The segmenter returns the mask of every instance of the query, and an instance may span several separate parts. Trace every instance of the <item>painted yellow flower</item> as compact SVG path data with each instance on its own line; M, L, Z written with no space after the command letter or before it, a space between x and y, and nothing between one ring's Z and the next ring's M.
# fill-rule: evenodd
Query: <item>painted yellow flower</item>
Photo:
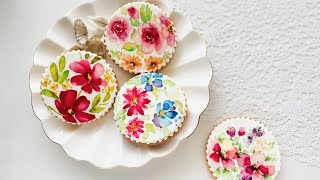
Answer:
M56 91L58 87L58 84L57 83L53 83L50 88L52 91Z
M62 87L65 91L66 90L71 88L71 84L70 86L69 81L65 81L62 85Z
M105 86L104 88L104 92L107 94L109 92L114 92L115 90L115 86Z
M108 72L104 74L104 80L108 83L115 83L115 81L113 77L110 72Z
M258 152L264 151L268 151L272 149L271 145L270 145L266 139L262 137L258 137L258 139L257 137L252 147L252 149L253 149Z
M232 142L229 138L225 138L221 144L220 143L221 149L221 150L226 152L229 151L233 150L234 148L232 144Z
M49 77L44 77L41 83L42 86L44 87L48 87L48 86L50 83L49 79L47 78Z

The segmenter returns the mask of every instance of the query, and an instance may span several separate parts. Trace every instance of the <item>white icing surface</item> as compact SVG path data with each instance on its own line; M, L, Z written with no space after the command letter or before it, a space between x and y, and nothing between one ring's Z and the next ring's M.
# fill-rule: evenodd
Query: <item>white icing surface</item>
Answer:
M235 138L239 138L239 142L242 146L242 153L246 150L251 159L251 164L252 162L253 149L256 153L263 154L267 157L271 157L275 160L268 161L269 164L271 162L274 167L275 165L275 174L268 179L274 179L280 169L281 164L280 160L281 160L280 152L278 144L275 138L271 132L265 127L261 124L256 121L245 118L232 118L222 122L218 127L217 127L212 131L208 141L206 152L206 157L210 170L213 174L213 176L218 177L218 180L227 180L228 178L219 175L214 172L218 169L222 172L224 169L221 160L219 165L210 158L210 154L214 153L213 149L216 143L220 144L222 151L227 150L224 148L229 148L226 144L226 140L231 140L230 142L233 147L237 147L239 146L235 144ZM252 133L252 129L261 127L263 134L261 137L254 137L251 143L248 142L248 137ZM231 171L233 179L240 179L235 176L240 174L244 167L240 167L237 163L237 159L234 159L235 163L235 170ZM229 127L233 127L236 129L234 138L230 138L230 135L226 132L231 128ZM239 137L238 133L240 128L245 128L245 134ZM220 137L227 139L222 141L223 143L219 142L218 138L222 138ZM241 150L238 148L238 153ZM271 146L270 144L275 144Z
M115 62L117 64L124 69L134 73L138 73L153 72L160 69L168 63L172 57L175 51L176 41L175 39L173 45L169 45L169 41L162 34L164 32L168 33L166 29L167 29L161 22L160 17L164 16L168 18L166 14L162 10L156 6L152 4L143 2L135 2L127 4L120 8L110 17L106 32L104 38L105 44L108 50L111 57ZM154 44L148 46L150 47L144 49L155 48L149 53L144 53L143 46L142 30L144 26L148 30L148 26L152 23L158 27L159 39L161 39L164 49L158 52ZM112 40L108 34L108 29L110 25L117 17L117 19L121 18L122 21L127 21L128 25L127 36L124 41L117 37L115 39L117 40ZM140 18L132 19L129 15L128 8L132 7L136 8L137 11L141 11L141 6L145 6L151 9L152 15L151 20L146 23L142 21L141 17L141 13L137 13ZM128 68L124 63L124 59L128 59L127 57L128 55L136 57L138 61L140 61L141 65L137 66L133 69ZM148 65L146 61L149 57L158 58L162 61L156 68L152 69L148 69ZM134 50L130 51L124 49L124 45L130 42L132 46L137 46ZM175 30L173 26L173 22L168 19L171 23L173 34L174 39L175 37ZM132 21L136 21L140 25L136 26L132 25Z
M186 115L187 106L185 96L183 91L179 87L175 85L172 79L165 75L153 73L148 73L146 74L138 75L127 82L120 90L117 96L114 108L114 112L116 121L116 124L125 136L133 141L149 144L159 142L166 139L174 134L182 124ZM146 103L144 108L142 108L144 114L138 113L132 115L128 114L130 108L125 108L126 102L125 94L132 94L127 90L131 90L136 87L139 93L144 92L146 93L145 99L150 100L150 103ZM128 132L128 125L134 118L138 118L143 124L140 129L144 131L139 133L135 136ZM153 91L146 91L146 83L142 83L141 80L144 77L153 77L148 81L153 83L155 79L162 80L163 87L158 88L153 85ZM159 122L161 127L157 126L155 120L155 114L163 117L167 120L171 121L171 124L167 125L163 124L162 121ZM168 100L175 103L173 105L168 111L164 108L164 103ZM177 112L177 114L173 119L167 117L165 113L171 110ZM159 106L161 110L164 110L160 115L157 106ZM164 76L158 78L155 76ZM136 101L143 101L141 99ZM149 129L153 129L152 131Z
M42 76L41 83L41 90L49 90L55 94L59 98L57 100L61 102L60 95L61 91L75 90L77 93L77 100L80 96L84 96L90 102L89 107L85 110L83 112L95 115L95 118L89 121L90 122L100 118L102 116L107 112L112 105L116 96L117 89L117 85L115 76L110 66L106 62L106 61L99 56L90 52L84 51L74 51L65 53L58 57L51 63ZM71 83L71 77L82 75L77 73L70 69L70 64L78 61L83 60L89 61L92 70L97 63L103 66L104 72L101 76L101 79L107 82L107 86L101 85L99 87L101 92L98 92L93 89L91 94L87 93L82 90L82 86L76 86ZM57 108L55 103L56 99L45 95L41 92L41 96L44 102L50 111L58 118L65 121L62 115ZM64 73L62 72L68 71L69 75L61 85L59 82L54 82L51 76L50 67L53 63L57 66L58 70L59 77ZM65 63L64 70L60 72L59 64L60 60L63 55L65 58ZM94 109L93 100L100 94L100 100L95 107L96 112L89 112ZM45 78L49 79L48 80L48 85L45 87L43 83ZM98 58L102 59L94 63L91 63L93 59ZM76 118L77 122L72 124L82 124L87 122L81 122ZM87 55L88 59L85 59ZM105 79L106 77L111 79ZM57 86L54 89L53 86ZM102 110L98 108L104 108ZM105 97L108 96L108 98Z

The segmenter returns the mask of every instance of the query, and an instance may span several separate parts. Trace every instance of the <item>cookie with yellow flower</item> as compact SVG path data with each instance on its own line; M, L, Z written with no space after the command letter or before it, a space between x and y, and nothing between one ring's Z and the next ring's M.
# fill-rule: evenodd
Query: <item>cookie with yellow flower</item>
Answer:
M175 52L176 42L176 32L173 23L165 13L158 7L152 4L143 2L134 2L125 5L117 10L112 16L109 21L105 31L104 40L106 47L109 51L108 53L115 62L117 64L122 68L130 72L137 73L154 72L165 66L170 60Z
M187 107L185 95L181 88L177 86L173 79L165 75L157 73L146 73L134 77L124 84L117 95L114 110L116 125L124 136L135 142L155 145L164 142L176 132L181 127L187 112Z
M94 120L98 119L106 113L113 104L117 90L117 84L115 76L111 68L102 57L87 51L71 51L63 54L57 57L49 66L45 71L40 82L41 90L41 96L45 104L52 113L58 118L68 123L77 124L82 124L94 121Z
M208 140L206 152L206 158L212 175L219 180L247 180L251 179L268 180L273 180L280 169L280 153L278 144L275 138L269 130L261 124L256 121L245 118L232 118L223 122L213 130Z

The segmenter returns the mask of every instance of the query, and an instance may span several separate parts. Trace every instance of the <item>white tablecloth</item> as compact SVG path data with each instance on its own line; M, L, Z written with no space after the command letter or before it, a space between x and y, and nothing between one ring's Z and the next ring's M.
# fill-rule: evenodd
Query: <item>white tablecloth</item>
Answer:
M81 2L74 0L57 0L53 1L47 0L4 0L0 1L1 42L0 49L1 65L0 78L2 83L1 88L1 110L2 116L0 130L1 148L0 179L13 180L29 179L64 180L112 179L153 180L173 179L178 180L211 179L205 163L204 153L205 141L211 129L225 116L231 115L231 111L221 112L225 109L219 105L224 105L223 96L214 90L212 94L215 98L211 102L209 108L205 113L195 133L188 139L180 144L179 148L173 153L167 157L155 160L141 168L118 168L111 170L104 170L98 169L85 162L78 162L68 157L59 145L52 143L46 136L42 129L40 121L35 116L32 111L28 76L32 65L34 52L38 44L52 24L76 4ZM242 49L240 45L234 42L242 42L241 39L226 41L223 47L215 48L215 44L209 44L209 57L214 63L217 58L222 60L222 56L235 59L251 59L241 57L244 50L245 56L260 44L254 44L260 36L259 31L255 31L256 38L246 43L247 49ZM282 169L277 179L316 179L320 169L299 163L294 158L283 156ZM304 25L309 25L313 28L320 25L320 14L312 15L314 22L304 22L308 19L299 19L290 23L293 25L300 22ZM206 4L213 5L213 1L209 0L193 3L189 0L181 1L178 3L185 3L185 7L193 5L197 8ZM233 18L232 11L238 12L238 7L243 11L251 7L235 5L235 1L230 2L233 6L229 17ZM225 26L214 30L222 33L221 37L217 37L217 41L221 38L232 38L227 34L223 34L223 28L227 28L231 25L225 24ZM301 44L296 38L292 40L296 42L287 41L299 47L306 48L305 44ZM194 22L195 26L202 29L213 25L201 26L202 22ZM214 78L213 83L220 81L216 69L214 69ZM222 53L227 50L231 51L228 46L232 46L237 53ZM186 14L193 20L199 19L193 13ZM305 41L318 48L317 41ZM273 47L273 43L261 42L266 47ZM311 58L309 63L316 65L318 59ZM301 12L301 16L309 15L312 11ZM264 50L253 56L263 57ZM288 61L293 59L288 52L284 50L280 52L288 53ZM239 77L234 77L234 85L239 82ZM264 26L260 22L252 29ZM210 117L218 119L212 122L207 121ZM315 3L316 10L319 10L320 3ZM300 5L298 3L293 10L299 10ZM264 9L264 4L258 5L260 10ZM298 27L292 27L292 30L288 29L286 31L293 31ZM226 11L222 7L215 10ZM232 87L230 83L229 87L232 94ZM233 66L240 66L238 62ZM271 4L266 4L267 9ZM206 17L201 17L204 22ZM184 5L180 5L182 11ZM269 16L265 12L263 16ZM246 26L245 22L240 26ZM215 67L221 67L218 63ZM256 108L254 112L260 112ZM314 98L308 101L313 102ZM179 7L175 1L175 6ZM277 3L272 5L277 7ZM200 16L205 13L199 13ZM239 74L248 72L239 72ZM208 37L207 33L204 37ZM238 107L242 107L240 103Z

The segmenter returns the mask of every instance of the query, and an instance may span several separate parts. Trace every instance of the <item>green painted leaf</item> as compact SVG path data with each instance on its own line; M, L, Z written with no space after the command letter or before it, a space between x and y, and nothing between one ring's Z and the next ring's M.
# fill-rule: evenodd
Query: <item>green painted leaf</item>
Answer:
M125 7L123 7L120 9L121 13L121 14L126 15L127 15L128 11L129 10Z
M129 85L137 85L138 86L142 84L142 83L139 76L137 76L131 79L126 83Z
M146 129L146 132L155 133L155 131L153 127L154 127L153 124L149 124L149 123L145 125Z
M213 173L215 175L217 176L215 177L219 177L221 173L220 169L216 169Z
M142 7L140 9L140 15L142 22L146 24L147 23L151 20L152 14L152 12L148 5L142 5Z
M117 115L115 118L116 121L124 121L126 117L126 115Z
M112 59L113 58L121 59L122 56L122 52L118 51L111 51L113 50L109 51L111 52Z
M167 137L171 135L172 134L170 130L165 126L163 126L162 129L163 129L163 133L164 137Z
M57 112L53 107L49 106L47 106L49 109L57 114L61 114Z
M129 42L125 44L124 44L122 48L123 49L127 51L133 51L137 49L138 47L135 43Z
M105 96L103 100L103 102L105 102L109 100L111 95L110 95L109 91Z
M93 64L102 59L101 57L97 56L96 56L92 59L91 64Z
M142 136L143 140L146 141L148 139L149 135L149 133L145 132Z
M91 108L93 109L97 106L101 99L101 94L97 94L99 95L96 95L92 102Z
M221 175L224 180L233 180L233 177L231 172L225 169L225 171L224 169Z
M62 72L64 70L66 62L66 59L64 55L60 57L59 62L59 71Z
M134 40L135 40L136 36L137 36L137 32L135 28L133 32L131 35L131 39Z
M174 84L171 80L166 79L168 80L164 80L163 83L165 86L171 87L175 86L175 82Z
M89 110L90 113L99 113L103 111L104 109L105 111L105 107L96 107Z
M60 76L59 75L58 83L61 84L68 78L69 74L69 70L64 71Z
M226 137L223 137L219 136L218 139L219 142L222 143L223 143L223 142L225 138Z
M55 83L56 82L57 82L59 77L58 73L58 69L55 63L52 63L50 67L50 72L51 76Z
M42 94L48 97L54 98L55 99L59 99L59 98L55 93L50 90L46 89L43 89L41 92Z
M139 20L130 18L130 23L131 21L132 26L139 26L140 24Z
M144 57L144 53L142 51L140 45L137 50L137 54L141 57Z
M175 105L178 110L180 113L181 114L185 113L183 111L183 103L182 105L181 101L177 100L173 101L175 102Z
M126 128L126 124L122 121L117 121L118 128L121 130L125 130Z
M238 174L235 176L239 179L242 177L240 176L242 175Z
M86 54L85 55L85 59L89 59L90 55L88 53Z
M145 115L140 118L145 121L149 121L151 119L150 115Z
M147 106L149 109L154 107L154 105L152 104L147 104Z

